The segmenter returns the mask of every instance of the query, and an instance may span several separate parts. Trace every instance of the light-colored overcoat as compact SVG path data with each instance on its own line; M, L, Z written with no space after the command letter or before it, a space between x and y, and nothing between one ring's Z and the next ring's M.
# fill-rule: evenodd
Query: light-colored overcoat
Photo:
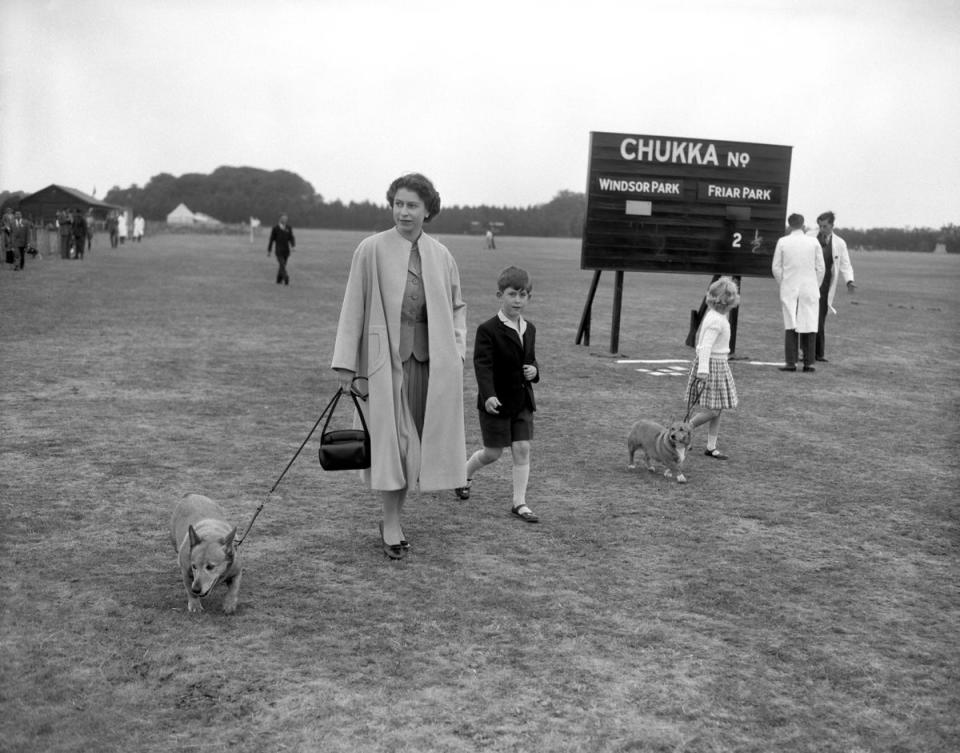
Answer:
M854 282L854 272L845 240L833 232L831 244L833 260L833 272L829 286L827 302L829 310L835 314L836 310L833 306L838 280L842 274L845 283ZM817 237L817 231L811 231L812 237Z
M354 252L338 324L332 367L350 370L369 379L369 397L363 407L371 438L371 468L361 472L365 482L375 490L419 489L426 490L450 489L465 485L465 435L463 417L463 369L466 347L466 305L462 299L458 267L446 246L423 233L418 240L428 321L429 374L422 442L411 428L401 396L403 373L399 353L401 308L412 244L394 228L365 238Z
M797 229L777 241L772 262L772 273L780 287L780 296L785 330L795 330L800 333L818 332L819 287L825 273L825 268L821 246L816 238L805 235L802 229Z

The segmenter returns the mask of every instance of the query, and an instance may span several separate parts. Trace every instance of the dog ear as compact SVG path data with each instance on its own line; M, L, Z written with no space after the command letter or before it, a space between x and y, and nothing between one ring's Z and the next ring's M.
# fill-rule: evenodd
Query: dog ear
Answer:
M191 524L188 528L190 546L193 547L199 544L202 540L197 534L193 526Z
M222 539L222 544L227 548L232 548L234 540L237 532L237 528L233 527L232 529L224 539Z

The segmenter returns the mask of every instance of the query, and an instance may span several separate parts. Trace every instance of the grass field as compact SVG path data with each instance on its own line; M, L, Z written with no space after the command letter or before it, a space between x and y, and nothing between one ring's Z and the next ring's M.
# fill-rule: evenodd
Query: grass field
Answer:
M377 500L349 474L323 473L312 441L271 496L266 495L336 387L329 364L336 318L356 233L302 231L288 287L276 286L264 237L157 236L111 251L102 239L85 261L29 260L25 272L0 271L0 674L0 750L22 752L113 751L507 751L947 753L960 749L960 538L958 534L959 257L879 252L854 256L859 291L838 293L839 316L828 320L827 363L814 375L784 374L768 363L782 359L782 323L773 279L745 279L734 370L742 406L724 417L719 445L732 456L725 464L704 457L698 433L683 486L626 465L625 435L636 418L669 419L683 413L684 378L643 372L627 360L684 359L687 312L699 303L707 278L628 272L618 354L609 353L612 273L603 274L594 306L590 347L574 344L592 273L579 269L579 241L502 237L492 253L475 237L443 237L459 261L472 330L495 311L495 273L509 262L528 267L536 286L527 314L537 325L542 376L528 500L543 522L533 527L510 517L510 457L478 474L469 503L442 492L412 495L404 524L414 550L403 562L389 562L379 550ZM246 568L237 615L225 617L214 595L201 615L188 614L166 526L174 500L191 490L219 499L241 527L265 499L264 509L242 550ZM464 384L469 449L478 443L472 370Z

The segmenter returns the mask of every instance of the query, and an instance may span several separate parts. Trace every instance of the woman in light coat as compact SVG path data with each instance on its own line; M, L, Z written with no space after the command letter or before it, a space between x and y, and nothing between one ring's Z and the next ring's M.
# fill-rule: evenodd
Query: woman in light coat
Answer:
M804 371L811 372L815 370L813 365L816 333L818 328L819 288L825 272L822 250L816 238L805 235L803 228L804 218L798 214L791 214L788 219L790 234L779 239L775 248L772 264L772 274L780 286L780 296L785 332L785 371L796 371L798 347L803 349ZM799 343L798 333L802 335L803 343Z
M361 473L368 486L380 492L383 518L380 527L383 550L393 560L404 557L409 547L400 519L409 489L448 490L464 485L463 365L466 347L466 305L462 299L458 267L448 248L422 232L422 226L440 211L440 198L429 179L419 174L407 174L395 180L386 192L396 227L364 239L354 252L337 330L332 366L343 389L349 389L355 376L368 378L369 396L364 409L371 439L371 468Z

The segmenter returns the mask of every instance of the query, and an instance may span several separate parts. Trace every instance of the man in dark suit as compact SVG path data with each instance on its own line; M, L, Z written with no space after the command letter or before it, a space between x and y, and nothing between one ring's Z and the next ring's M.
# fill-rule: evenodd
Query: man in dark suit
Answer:
M12 243L15 255L14 269L24 269L25 258L31 235L30 231L31 225L28 221L23 219L21 212L17 211L14 214L14 220L11 232Z
M81 210L78 208L74 210L72 221L72 230L75 254L75 258L79 260L83 259L87 244L88 238L88 230L86 222Z
M293 231L288 222L286 213L280 215L278 224L273 227L269 239L267 253L269 257L275 246L278 265L276 283L289 285L289 275L286 269L287 262L292 251L295 247L295 240Z

